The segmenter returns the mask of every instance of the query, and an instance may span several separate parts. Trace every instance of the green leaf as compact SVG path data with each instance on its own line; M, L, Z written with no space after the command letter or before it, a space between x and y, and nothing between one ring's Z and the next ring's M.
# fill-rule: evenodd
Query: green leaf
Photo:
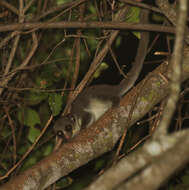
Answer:
M42 93L30 92L28 96L26 98L27 104L32 105L36 105L40 103L48 97L49 96L45 93Z
M102 72L102 71L107 69L109 66L104 62L102 62L94 74L94 78L98 78Z
M59 114L62 108L63 100L62 96L60 95L62 94L53 93L51 94L49 94L49 100L48 98L49 105L53 115L55 116Z
M34 110L28 107L24 107L26 108L21 108L18 112L18 119L20 122L21 123L25 125L30 127L34 127L37 124L41 124L40 119L38 113Z
M27 143L24 143L24 146L19 146L17 150L18 154L23 155L25 152L26 154L26 152L30 147L31 146L29 142L28 144L28 140Z
M136 7L131 7L128 17L126 21L128 22L126 23L139 23L140 19L140 8ZM140 32L135 32L137 31L133 32L134 35L139 39L140 39Z
M11 132L12 134L11 128L6 125L6 126L1 129L1 138L7 138L10 134L11 136Z
M24 163L21 169L21 171L27 170L26 169L31 167L32 165L36 164L37 160L37 157L35 156L29 156Z
M68 1L64 0L58 0L56 1L57 5L60 5Z
M101 169L105 166L106 162L106 159L99 159L101 160L97 160L95 164L95 170L97 171Z
M116 39L115 43L115 47L119 47L121 43L122 38L120 36Z
M48 121L51 114L50 108L48 102L46 101L42 103L41 103L39 108L39 112L38 112L40 116L41 124L41 125L45 125L47 121Z
M40 134L40 130L34 127L30 127L29 130L28 137L28 139L31 143L35 143L34 142L36 139Z
M50 154L53 150L53 145L52 144L48 144L45 148L44 146L43 152L43 156L46 156Z
M131 32L139 39L140 39L140 32Z
M65 178L60 178L62 179L58 180L57 185L62 188L65 188L69 186L73 183L73 179L70 177L63 177ZM73 189L73 188L72 187L72 189Z
M152 20L156 22L157 23L161 23L165 20L165 16L163 16L160 14L153 13L152 16Z
M187 185L189 185L189 172L188 170L184 176L181 177L183 178L181 178L183 183Z
M175 190L175 185L169 185L168 190Z
M88 9L92 14L96 15L96 11L95 6L90 5L88 8Z
M140 19L139 18L140 12L140 8L136 7L132 7L131 6L130 11L127 17L126 22L129 23L138 23Z

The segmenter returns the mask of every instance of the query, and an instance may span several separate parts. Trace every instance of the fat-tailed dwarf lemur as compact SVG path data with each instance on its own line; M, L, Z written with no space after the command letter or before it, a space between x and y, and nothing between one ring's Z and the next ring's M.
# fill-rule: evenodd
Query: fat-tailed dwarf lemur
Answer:
M54 128L55 133L63 137L67 140L78 134L81 130L86 128L96 121L109 109L113 106L118 104L122 96L131 88L132 88L140 73L146 55L148 42L148 32L141 32L141 40L140 38L137 54L131 70L128 74L127 79L123 79L119 85L96 85L85 88L76 98L72 103L70 112L68 115L62 116L56 121ZM141 10L140 18L141 22L147 23L148 18L147 10Z

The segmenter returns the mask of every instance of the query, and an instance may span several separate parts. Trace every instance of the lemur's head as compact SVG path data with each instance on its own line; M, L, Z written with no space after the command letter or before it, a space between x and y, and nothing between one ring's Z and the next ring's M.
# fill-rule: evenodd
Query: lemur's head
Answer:
M72 114L67 114L67 115L60 117L56 122L53 129L57 136L61 138L62 138L67 141L76 135L80 130L80 126L78 129L78 125L77 123L79 122L75 121L78 119Z

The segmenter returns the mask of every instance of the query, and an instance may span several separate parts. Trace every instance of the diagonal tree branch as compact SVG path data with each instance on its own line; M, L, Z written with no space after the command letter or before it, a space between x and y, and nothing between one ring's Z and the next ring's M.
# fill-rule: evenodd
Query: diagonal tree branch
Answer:
M139 190L143 189L148 190L152 190L160 185L169 175L173 171L178 168L188 160L189 156L189 151L187 147L182 144L189 145L189 130L185 130L174 134L165 136L148 142L142 147L131 154L127 156L118 162L118 164L110 168L93 183L88 187L84 190L110 190L114 189L123 190L127 189L128 190ZM178 150L177 155L175 155L175 148ZM161 174L163 168L163 173L167 175ZM123 184L120 187L119 184ZM131 179L128 181L129 177ZM174 158L175 159L169 159ZM136 174L139 173L139 175Z
M133 190L131 189L139 190L143 189L148 190L154 190L158 188L170 175L181 167L186 164L189 158L189 152L188 148L189 142L189 130L182 131L175 133L171 135L167 135L167 126L169 126L169 122L174 111L176 101L179 95L180 79L181 72L179 66L181 66L182 56L182 51L184 40L184 32L186 19L187 7L187 0L180 0L180 9L178 18L176 32L177 30L176 40L173 55L170 62L171 66L171 73L172 75L170 83L170 96L168 100L168 103L163 114L163 118L160 123L160 127L155 131L156 137L144 144L144 146L122 159L118 164L107 171L94 182L87 188L84 190L109 190L113 189L122 190ZM175 156L175 150L177 150L177 154Z
M137 99L136 107L135 108L130 122L130 126L145 115L148 112L159 102L166 96L168 95L169 89L168 91L169 84L162 79L160 73L166 76L168 75L167 66L167 62L164 62L133 89L123 98L120 104L120 107L113 109L109 110L102 118L93 125L87 129L83 131L79 135L74 138L68 143L62 145L58 151L53 153L42 160L31 168L27 170L18 176L12 179L7 183L0 188L2 190L14 190L18 189L21 190L27 187L29 189L39 188L44 189L57 180L63 176L65 176L77 168L85 164L91 160L111 150L121 135L125 127L125 123L126 123L129 112L132 106L133 98L138 90L142 89L141 93ZM182 82L189 77L189 48L185 46L184 53L183 63L182 67L183 71L183 75Z
M167 135L158 139L150 141L141 148L140 152L136 151L128 160L135 160L136 162L131 164L137 165L139 169L135 170L135 175L138 170L139 174L136 175L126 183L125 183L115 190L139 190L143 189L148 190L155 190L163 184L167 179L169 177L176 171L184 166L188 162L189 156L189 148L188 150L189 142L189 130L184 130L175 133L171 135ZM137 162L135 158L138 158ZM174 153L177 149L176 154ZM124 169L127 170L127 167Z

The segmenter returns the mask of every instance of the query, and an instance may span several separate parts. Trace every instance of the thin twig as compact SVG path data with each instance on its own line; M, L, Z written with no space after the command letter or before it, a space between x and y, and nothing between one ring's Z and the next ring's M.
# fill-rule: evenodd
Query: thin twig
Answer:
M12 47L10 55L8 60L7 65L4 72L4 76L7 75L7 74L9 71L12 65L13 60L16 52L16 48L17 49L20 38L20 35L17 35L14 40L13 43L13 47Z
M102 59L103 60L107 53L109 49L109 48L114 41L117 36L119 32L120 31L112 31L110 35L109 39L106 43L102 49L94 59L92 62L90 67L88 71L83 79L77 87L74 93L73 94L72 100L74 100L76 97L84 87L90 79L93 74L101 63ZM127 10L127 8L123 8L121 11L120 10L116 16L115 20L117 20L117 22L122 21L125 19L125 15Z
M6 178L20 165L27 156L31 153L34 148L45 132L50 124L53 118L53 116L51 115L45 126L38 137L37 137L35 141L27 151L17 163L7 172L4 176L0 177L0 180L2 180Z
M75 69L72 80L71 85L71 89L75 89L75 86L78 78L80 66L80 62L81 52L80 52L81 50L80 37L82 34L81 30L78 30L77 32L78 38L76 38L74 42L75 44L76 52ZM79 6L80 15L79 20L79 21L83 21L84 14L85 8L85 4L83 4ZM70 103L71 105L72 97L72 92L74 91L70 91L67 101L67 104L65 108L64 113L66 113L69 108Z
M116 57L116 56L111 47L110 46L109 50L113 59L114 62L117 68L120 73L120 74L124 76L124 78L127 78L126 74L124 73L122 69L121 69Z
M20 33L19 31L15 31L13 32L9 34L7 34L9 35L5 37L0 43L0 49L8 43L8 41L9 41L14 37L17 35L21 34Z
M151 10L158 13L162 13L161 10L153 6L148 5L137 1L129 0L118 0L121 2L135 6L147 9Z
M13 42L13 46L10 53L6 68L5 69L2 79L1 84L3 86L7 85L8 81L9 81L7 77L6 79L5 77L9 71L12 65L13 60L15 55L19 40L20 40L20 35L17 35L14 40ZM2 87L0 90L0 95L1 95L4 89Z
M51 9L46 11L38 17L33 20L36 20L37 21L49 15L50 14L54 13L58 11L63 10L74 5L74 7L75 7L82 3L86 1L87 0L75 0L71 2L67 2L63 4L56 7L54 7Z
M23 69L26 65L27 67L27 65L34 54L38 46L38 43L36 34L33 32L32 35L33 42L33 46L31 50L26 58L23 62L19 67L16 68L18 69ZM12 73L12 74L5 78L3 81L1 85L4 86L6 86L11 79L13 78L16 73ZM0 91L0 95L1 95L4 89L5 88L1 88Z
M22 88L7 86L1 86L0 84L0 88L4 88L9 90L12 91L30 91L30 90L38 92L61 92L68 91L72 91L74 90L70 88L68 89L63 89L65 88L61 89L49 89L35 88Z
M117 21L109 22L110 21L104 22L92 21L88 22L70 21L63 21L61 22L53 22L51 23L47 22L43 22L23 23L16 23L4 25L0 25L0 32L4 32L18 30L23 30L21 31L27 30L52 29L68 29L66 28L73 29L103 29L126 30L124 29L131 30L140 30L151 31L169 33L175 33L175 28L173 27L168 26L164 26L157 24L139 24L129 23Z
M16 144L15 129L15 125L14 127L13 122L11 118L9 112L8 114L8 109L6 106L5 109L4 109L8 118L8 122L11 128L12 132L13 146L13 156L14 163L15 165L17 156L16 151L17 153L16 148L17 147Z
M36 0L31 0L27 2L29 3L25 6L23 11L24 11L25 14L27 11L32 5Z
M158 5L162 12L171 22L174 26L177 26L177 16L175 7L170 4L168 0L156 0L156 4ZM189 44L189 30L187 26L185 24L185 31L186 29L185 33L186 35L184 39L187 44ZM179 0L178 2L180 2Z
M12 5L7 2L8 1L1 0L0 3L0 4L10 10L17 15L19 15L19 13L18 9L17 9Z

